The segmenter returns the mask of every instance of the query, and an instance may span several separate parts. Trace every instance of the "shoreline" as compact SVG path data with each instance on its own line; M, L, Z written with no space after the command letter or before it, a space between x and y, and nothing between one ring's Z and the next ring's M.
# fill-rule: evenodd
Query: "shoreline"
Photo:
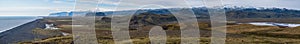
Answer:
M32 29L37 28L44 28L44 24L42 21L41 23L42 19L36 19L34 20L24 24L22 24L11 29L6 30L0 33L0 44L7 44L16 43L22 41L29 40L33 40L37 38L45 38L48 36L37 35L33 33L32 34Z
M29 20L24 23L16 25L16 26L11 27L7 29L2 30L1 29L0 34L3 32L5 32L15 28L23 25L34 21L38 20L38 18L30 20Z

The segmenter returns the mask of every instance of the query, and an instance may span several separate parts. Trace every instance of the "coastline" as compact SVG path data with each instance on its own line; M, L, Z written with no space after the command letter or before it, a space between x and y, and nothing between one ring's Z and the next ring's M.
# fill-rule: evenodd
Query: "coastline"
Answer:
M4 32L17 27L25 24L36 20L39 19L41 19L41 17L36 17L36 18L25 21L23 21L19 24L18 24L15 26L10 27L5 29L0 30L0 33Z
M44 24L46 24L42 22L42 19L38 19L34 20L30 22L23 24L19 26L17 26L11 29L9 29L5 31L0 33L0 44L9 44L16 43L22 41L29 40L33 40L37 38L47 38L47 36L39 35L35 35L37 34L32 33L32 29L39 28L44 28Z

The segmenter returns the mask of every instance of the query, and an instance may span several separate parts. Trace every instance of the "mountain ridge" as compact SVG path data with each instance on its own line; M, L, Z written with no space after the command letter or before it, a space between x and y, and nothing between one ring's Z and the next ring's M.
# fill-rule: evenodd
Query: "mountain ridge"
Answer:
M248 7L250 8L244 7L225 7L220 9L224 9L226 12L227 19L228 18L300 18L300 11L298 10L282 8L260 8ZM114 11L98 12L86 12L85 16L86 15L95 14L97 16L103 16L116 15L133 14L138 14L148 12L148 13L161 14L166 14L171 15L172 13L168 10L181 9L192 10L198 19L199 18L209 18L208 9L209 9L211 8L203 7L194 7L192 8L172 8L156 9L144 9L134 10L118 11ZM85 12L74 12L70 11L72 12L62 12L56 13L52 13L48 16L72 16L72 14L76 14L83 13ZM136 13L131 13L131 12L135 12Z

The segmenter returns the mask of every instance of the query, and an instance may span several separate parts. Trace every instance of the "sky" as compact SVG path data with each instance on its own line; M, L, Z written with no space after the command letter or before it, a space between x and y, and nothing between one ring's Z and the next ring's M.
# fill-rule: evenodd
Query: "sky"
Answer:
M300 10L300 8L299 4L300 0L221 0L221 2L216 3L217 0L207 0L209 1L201 0L0 0L0 16L46 16L50 14L50 13L72 11L113 11L128 10L146 8L170 8L189 7L194 7L213 6L205 3L215 3L214 7L215 6L222 6L226 5L233 6L238 6L255 7L259 7L274 8L272 7L281 8L296 9Z

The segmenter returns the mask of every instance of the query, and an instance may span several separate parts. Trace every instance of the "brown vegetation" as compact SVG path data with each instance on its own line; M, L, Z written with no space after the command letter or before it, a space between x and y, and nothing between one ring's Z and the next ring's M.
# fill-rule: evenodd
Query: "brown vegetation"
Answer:
M261 43L266 44L270 44L299 43L300 41L300 35L299 31L300 27L290 28L281 28L274 26L257 26L248 24L244 24L228 23L226 27L227 27L227 34L226 43L231 44L242 44L246 43L255 44ZM139 16L136 16L131 22L130 26L135 25L142 27L138 29L134 28L129 28L134 30L129 30L131 38L135 44L149 44L150 42L149 38L148 37L149 30L154 26L160 26L167 32L168 38L168 44L179 44L180 42L180 27L178 23L174 22L170 23L169 21L159 21L155 22L154 18L145 16L158 16L156 15L143 15ZM114 42L111 33L110 28L110 21L100 21L96 21L95 29L97 36L98 42L104 44L113 44ZM55 37L39 40L35 40L28 42L23 42L20 44L31 44L35 43L46 44L68 44L72 43L73 39L71 35L69 36L61 36ZM199 38L201 43L205 44L210 43L211 29L211 27L209 21L205 20L199 20L199 23L198 23L200 31L201 38ZM61 29L58 30L60 31L68 33L72 33L72 26L70 25L71 21L64 19L47 19L50 20L54 20L58 24ZM276 21L268 19L234 19L230 19L231 21L242 22L262 21L267 21L276 22ZM53 31L47 30L35 30L34 32L41 34L50 33ZM287 21L282 21L280 22L289 23L297 23L297 21L293 22ZM168 19L168 16L163 16L165 17L161 17L161 19ZM298 20L296 19L288 19L291 20ZM161 23L163 22L169 22L167 23ZM106 20L110 18L105 18ZM145 18L146 19L141 19L141 18ZM201 22L201 21L205 21L206 22ZM44 32L47 31L49 32Z

